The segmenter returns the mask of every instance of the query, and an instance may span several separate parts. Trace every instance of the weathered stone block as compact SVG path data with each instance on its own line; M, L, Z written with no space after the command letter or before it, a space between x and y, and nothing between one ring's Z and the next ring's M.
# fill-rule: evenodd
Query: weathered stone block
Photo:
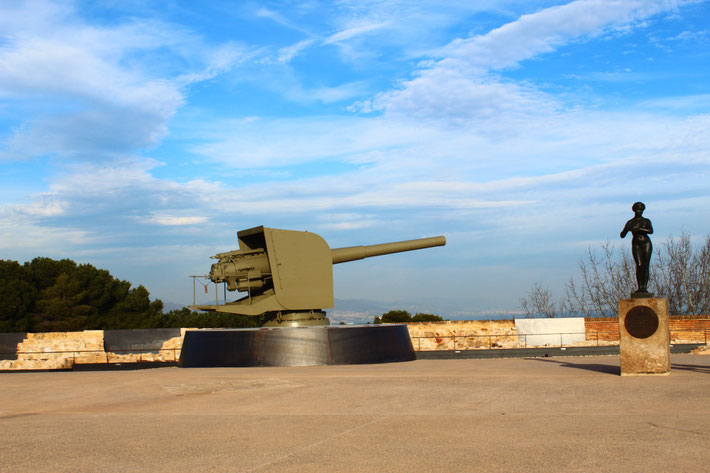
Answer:
M620 360L622 376L635 375L666 375L670 373L670 343L668 305L666 298L642 298L640 299L623 299L619 301Z

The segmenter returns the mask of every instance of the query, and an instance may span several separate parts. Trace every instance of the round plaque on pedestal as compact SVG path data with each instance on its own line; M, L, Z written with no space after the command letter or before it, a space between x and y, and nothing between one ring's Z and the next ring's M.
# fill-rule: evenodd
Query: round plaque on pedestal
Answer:
M645 306L635 306L626 315L624 324L627 332L632 336L636 338L643 339L648 338L658 331L659 321L657 314L649 307Z

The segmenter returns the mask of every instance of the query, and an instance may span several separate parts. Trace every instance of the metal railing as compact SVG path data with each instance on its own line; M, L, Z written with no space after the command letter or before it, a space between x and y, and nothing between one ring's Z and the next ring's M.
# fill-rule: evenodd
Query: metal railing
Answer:
M597 331L595 332L576 332L529 334L510 333L494 334L469 334L449 335L411 336L416 351L480 349L525 348L529 346L611 346L619 344L619 331ZM670 331L670 337L671 343L702 343L707 344L710 337L710 329L675 329ZM422 340L434 340L434 348L428 349L422 349ZM581 337L583 338L568 343L564 343L565 338L570 339ZM469 343L465 341L473 339L475 343ZM545 343L533 343L544 339Z

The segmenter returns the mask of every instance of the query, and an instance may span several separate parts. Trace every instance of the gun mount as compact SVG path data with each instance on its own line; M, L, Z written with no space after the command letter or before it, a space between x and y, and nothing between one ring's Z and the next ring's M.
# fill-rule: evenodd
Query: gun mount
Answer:
M331 249L322 237L314 233L274 229L261 226L237 232L240 249L216 254L213 258L219 260L211 266L209 277L214 283L225 283L228 291L247 292L246 297L219 305L193 305L192 309L256 316L265 316L268 320L265 325L286 326L329 325L323 309L334 307L332 265L382 255L446 245L446 238L442 236L366 246L359 246Z

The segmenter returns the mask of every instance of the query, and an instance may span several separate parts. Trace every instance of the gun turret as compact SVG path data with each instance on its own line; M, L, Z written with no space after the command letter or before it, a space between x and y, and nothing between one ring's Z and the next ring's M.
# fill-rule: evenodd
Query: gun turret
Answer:
M285 320L290 325L312 325L329 323L322 309L333 307L333 292L332 265L381 255L446 245L446 240L444 236L373 245L331 249L322 237L313 233L274 229L261 226L238 232L239 250L218 253L213 258L219 260L211 266L209 277L214 283L225 283L228 290L246 292L247 295L238 300L220 305L195 305L193 309L257 316L263 315L276 320L276 326Z

